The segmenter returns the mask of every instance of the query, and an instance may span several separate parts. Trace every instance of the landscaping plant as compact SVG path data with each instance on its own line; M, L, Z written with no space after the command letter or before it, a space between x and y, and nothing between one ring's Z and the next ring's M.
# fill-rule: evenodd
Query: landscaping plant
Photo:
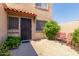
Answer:
M79 27L77 30L76 28L72 34L72 41L75 45L79 45Z
M19 46L21 42L21 38L19 37L13 36L9 36L6 41L5 43L9 50L10 49L15 48Z
M9 56L10 54L10 52L5 44L0 44L0 56Z
M60 29L60 27L56 21L51 21L53 20L49 21L45 24L44 31L44 33L49 40L53 40L57 37L56 36L58 33Z

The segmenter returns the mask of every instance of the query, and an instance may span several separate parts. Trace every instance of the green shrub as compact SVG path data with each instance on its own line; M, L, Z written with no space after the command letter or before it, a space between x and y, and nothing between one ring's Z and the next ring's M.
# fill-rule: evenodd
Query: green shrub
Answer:
M75 44L79 44L79 27L77 30L76 28L72 34L72 40L74 43Z
M5 43L9 50L10 49L15 48L19 46L21 41L21 38L20 37L10 36L9 36L6 41Z
M52 21L48 21L45 25L44 29L44 33L49 40L55 39L56 36L60 29L60 27L57 23L57 22L50 20Z
M6 45L4 44L0 44L0 56L9 56L10 54L10 53Z

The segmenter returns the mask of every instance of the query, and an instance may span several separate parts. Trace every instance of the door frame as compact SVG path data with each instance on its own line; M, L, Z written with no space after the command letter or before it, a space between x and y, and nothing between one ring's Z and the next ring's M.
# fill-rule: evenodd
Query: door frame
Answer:
M26 41L30 41L32 39L32 20L27 18L23 18L25 19L28 20L26 19L30 20L31 24L30 23L31 27L30 26L31 33L29 34L31 34L30 38L31 38L30 40L26 40ZM22 24L22 18L24 17L21 17L20 20L20 34L22 38L22 26L21 28Z

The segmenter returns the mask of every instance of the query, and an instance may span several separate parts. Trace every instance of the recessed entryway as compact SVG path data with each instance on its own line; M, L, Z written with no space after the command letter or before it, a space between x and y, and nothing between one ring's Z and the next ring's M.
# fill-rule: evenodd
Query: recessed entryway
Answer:
M27 41L31 40L31 32L32 34L31 27L32 29L31 24L31 19L23 18L21 18L21 37L22 41Z

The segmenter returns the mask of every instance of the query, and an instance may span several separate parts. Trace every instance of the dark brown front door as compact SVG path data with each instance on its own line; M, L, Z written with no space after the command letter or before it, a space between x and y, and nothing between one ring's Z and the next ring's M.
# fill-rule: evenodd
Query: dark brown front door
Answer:
M27 41L31 39L31 19L23 18L21 18L21 39L25 41Z

